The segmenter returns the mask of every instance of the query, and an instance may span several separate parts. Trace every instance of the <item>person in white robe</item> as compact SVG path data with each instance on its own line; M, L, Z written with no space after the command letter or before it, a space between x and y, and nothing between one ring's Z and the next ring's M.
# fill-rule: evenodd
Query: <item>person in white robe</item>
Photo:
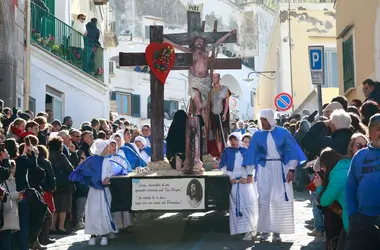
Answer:
M113 221L110 208L111 203L112 199L110 189L106 186L109 184L111 176L113 175L113 168L111 163L109 159L105 158L109 153L108 142L104 140L98 139L93 144L90 149L91 153L96 156L100 156L104 157L101 167L101 179L104 186L105 186L103 190L93 188L95 187L90 186L85 210L85 216L86 220L85 225L85 234L90 234L91 237L88 243L90 245L96 245L96 236L101 236L101 240L100 245L104 246L108 245L108 239L107 235L111 233L115 233L117 231L114 225L112 225Z
M140 158L141 156L139 150L135 144L131 142L131 135L128 128L126 129L122 129L117 131L115 134L120 135L122 139L122 140L120 141L124 143L120 145L119 149L118 154L119 154L124 157L127 158L123 150L120 149L123 146L129 146L132 150L137 153Z
M256 178L259 196L259 214L257 230L261 232L260 241L268 241L271 232L273 233L272 242L282 242L280 234L293 234L295 230L294 220L293 193L292 183L294 176L294 171L296 167L307 160L297 143L286 129L276 126L276 122L273 110L268 109L260 111L260 118L259 122L260 130L253 135L247 153L244 157L243 166L247 166L247 169L252 168L256 168Z
M229 211L230 233L232 235L241 234L245 234L243 240L252 240L256 234L258 211L257 195L253 186L253 182L254 168L246 169L248 168L242 166L243 161L243 157L247 152L247 148L241 146L242 136L240 132L234 132L229 137L228 147L224 149L219 166L225 174L229 175L232 186L230 194L230 207Z
M134 142L138 148L142 159L147 163L149 163L151 160L151 148L148 146L145 138L141 136L137 136L134 141Z
M111 136L110 145L110 152L111 156L110 159L118 163L124 167L125 169L129 169L131 167L123 152L119 150L120 147L124 145L123 137L120 133L116 133ZM133 221L132 214L127 211L123 211L121 212L117 212L113 214L117 228L118 228L118 232L125 230L128 232L132 232ZM123 156L119 153L123 153L124 156Z
M83 51L84 47L84 36L88 35L87 34L87 31L85 23L86 19L86 15L82 13L77 16L77 21L76 19L72 26L72 31L69 38L69 46L75 48L82 49Z

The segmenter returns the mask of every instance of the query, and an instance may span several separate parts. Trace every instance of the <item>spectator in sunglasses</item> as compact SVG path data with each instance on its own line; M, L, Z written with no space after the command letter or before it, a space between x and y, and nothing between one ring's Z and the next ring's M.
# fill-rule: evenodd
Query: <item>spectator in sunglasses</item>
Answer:
M360 150L367 147L368 143L368 140L366 136L360 133L356 133L352 135L348 148L347 153L347 155L350 159L351 158Z

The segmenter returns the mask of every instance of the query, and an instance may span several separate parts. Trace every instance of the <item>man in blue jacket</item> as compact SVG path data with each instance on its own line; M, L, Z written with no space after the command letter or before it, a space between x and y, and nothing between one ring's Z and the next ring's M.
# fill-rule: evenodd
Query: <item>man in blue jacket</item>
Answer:
M371 142L368 148L362 149L353 157L350 168L346 188L346 194L347 210L349 218L349 227L345 250L355 250L360 249L373 250L380 249L380 231L373 225L380 214L380 128L380 113L371 117L369 124L369 135Z

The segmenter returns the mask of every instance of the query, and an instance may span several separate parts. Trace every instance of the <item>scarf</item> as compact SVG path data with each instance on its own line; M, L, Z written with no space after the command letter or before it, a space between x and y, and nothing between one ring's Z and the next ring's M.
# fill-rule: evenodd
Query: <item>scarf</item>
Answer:
M247 151L247 148L241 147L238 148L226 147L223 152L219 165L219 167L220 169L224 167L225 165L227 168L227 170L232 172L234 168L235 160L235 156L237 152L240 152L242 154L243 158Z

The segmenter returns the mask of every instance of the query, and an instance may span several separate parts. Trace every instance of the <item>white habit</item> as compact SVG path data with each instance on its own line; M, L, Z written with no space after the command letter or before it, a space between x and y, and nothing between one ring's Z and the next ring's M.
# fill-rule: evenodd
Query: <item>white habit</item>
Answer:
M255 236L256 232L258 211L257 196L254 189L254 184L241 184L237 183L237 184L232 185L230 196L229 221L230 225L230 234L233 235L247 233L252 232ZM225 165L222 169L225 173L229 175L230 180L237 178L247 178L248 174L246 167L242 167L243 157L241 153L237 152L235 155L234 168L232 172L227 170L227 168ZM236 209L237 207L242 216L236 216ZM236 205L240 202L240 208ZM237 192L240 192L238 197Z
M293 234L295 231L294 219L293 194L292 182L283 182L282 168L284 168L285 177L290 169L295 169L298 162L295 160L290 161L285 167L279 160L275 160L281 158L278 152L273 137L269 131L267 139L267 150L266 163L265 168L259 165L257 171L257 184L259 196L259 217L257 231L263 233L270 233L270 232L282 234ZM288 196L288 201L285 200L285 188Z
M112 232L116 232L112 228L110 214L111 216L110 207L112 198L110 191L108 187L105 188L105 192L107 197L107 201L103 190L97 190L90 186L87 198L85 212L85 216L86 220L85 225L85 234L98 235L106 235ZM105 158L102 165L102 181L106 178L110 178L113 174L113 168L111 162L106 158Z

